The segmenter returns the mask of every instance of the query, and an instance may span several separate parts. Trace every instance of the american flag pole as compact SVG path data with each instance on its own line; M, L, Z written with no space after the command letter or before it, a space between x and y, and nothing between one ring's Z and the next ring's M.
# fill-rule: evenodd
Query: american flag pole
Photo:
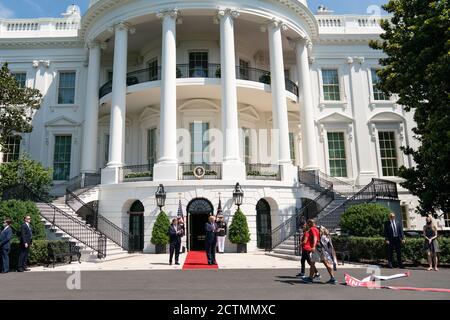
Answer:
M219 193L219 201L217 210L216 217L217 219L217 216L222 214L222 210L221 199L221 194L219 191L218 195Z
M183 212L182 208L181 197L181 193L178 193L179 197L179 203L178 207L177 216L179 219L180 217L183 224L184 232L184 233L186 232L185 229L185 225ZM182 252L184 252L184 245L183 248ZM183 243L183 240L182 241Z

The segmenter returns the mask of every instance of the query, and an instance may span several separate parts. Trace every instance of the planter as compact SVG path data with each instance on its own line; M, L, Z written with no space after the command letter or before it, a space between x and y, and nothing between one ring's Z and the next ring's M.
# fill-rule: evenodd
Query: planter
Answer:
M155 245L155 253L158 254L162 254L166 253L166 245Z
M237 253L247 253L247 244L237 244Z

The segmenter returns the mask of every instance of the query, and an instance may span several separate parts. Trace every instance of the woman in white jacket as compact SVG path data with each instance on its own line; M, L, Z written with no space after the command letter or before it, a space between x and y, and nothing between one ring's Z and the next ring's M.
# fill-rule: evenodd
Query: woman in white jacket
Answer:
M326 283L336 284L336 280L334 276L334 270L336 270L337 263L336 254L334 249L329 231L325 227L320 227L320 235L321 259L327 270L330 275L330 280Z

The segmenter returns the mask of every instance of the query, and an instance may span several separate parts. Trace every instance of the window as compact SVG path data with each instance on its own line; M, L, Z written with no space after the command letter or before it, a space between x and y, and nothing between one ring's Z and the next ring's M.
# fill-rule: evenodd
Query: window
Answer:
M8 137L5 147L5 151L3 154L3 162L6 163L18 160L20 153L20 145L21 137L19 136L10 136L12 137Z
M19 84L20 87L24 88L26 85L26 73L24 72L14 72L10 74L16 79L16 80Z
M290 79L290 70L289 69L285 69L284 71L285 79Z
M249 67L250 63L247 61L240 59L239 62L239 79L245 80L249 80Z
M398 171L397 155L395 139L395 132L379 132L380 155L381 159L382 168L383 176L396 176Z
M291 159L295 164L295 141L294 134L293 132L289 132L289 136L290 154Z
M208 53L206 52L190 52L189 55L189 77L208 77Z
M378 76L377 71L376 69L371 69L372 80L373 96L374 100L377 101L381 100L381 101L385 100L389 100L389 99L381 90L377 88L377 84L381 81L380 80Z
M105 142L104 147L104 166L105 168L109 160L109 145L110 135L106 133L104 141Z
M445 227L449 228L450 226L450 213L444 213L444 219Z
M191 162L200 164L209 162L209 150L208 152L209 140L208 133L209 127L209 123L199 122L190 123L191 145Z
M70 176L70 171L71 149L71 136L55 136L55 147L54 152L53 171L54 169L53 178L55 180L69 180Z
M71 71L65 71L59 73L59 79L58 100L58 104L74 104L75 100L75 83L76 73Z
M113 71L108 71L107 75L108 79L106 80L111 81L113 80Z
M242 130L242 139L243 145L242 143L243 148L244 162L245 164L249 164L251 161L251 146L250 129L248 128L243 127Z
M406 229L408 228L408 205L401 205L402 221L403 228Z
M147 131L147 155L148 163L150 164L154 164L156 161L156 128L152 128Z
M347 177L346 151L345 149L344 134L343 132L327 132L328 141L329 157L330 175L333 177Z
M324 99L324 100L329 101L341 101L340 94L339 79L337 70L322 70L323 89Z
M149 81L153 81L158 80L158 61L157 59L153 59L148 63L149 71Z

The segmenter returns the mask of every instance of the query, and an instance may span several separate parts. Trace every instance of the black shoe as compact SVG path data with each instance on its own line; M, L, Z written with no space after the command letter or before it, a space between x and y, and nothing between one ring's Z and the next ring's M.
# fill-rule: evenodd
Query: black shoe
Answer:
M27 268L25 268L24 271L31 271L31 269Z
M180 265L180 263L179 262L175 262L175 265Z
M172 265L172 262L169 262L169 265Z
M24 270L22 269L18 269L17 272L24 272Z
M4 271L3 273L3 271L0 273L5 274L10 272L8 271Z
M404 269L406 268L402 265L400 265L399 267L400 269Z
M392 264L390 262L387 266L387 268L393 269L394 268Z

